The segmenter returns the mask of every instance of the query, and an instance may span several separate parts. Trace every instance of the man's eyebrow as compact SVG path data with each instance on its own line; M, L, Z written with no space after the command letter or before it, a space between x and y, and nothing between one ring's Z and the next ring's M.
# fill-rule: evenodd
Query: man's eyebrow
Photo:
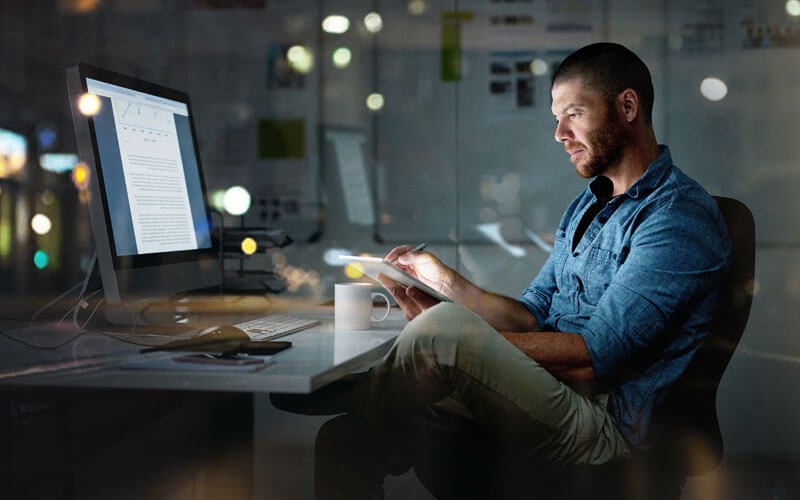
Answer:
M584 104L580 102L572 102L560 108L560 114L564 114L569 110L573 108L580 108L584 106Z
M579 106L579 104L573 102L561 107L559 110L550 110L553 114L554 118L558 119L558 117L562 115L566 115L569 110L575 107Z

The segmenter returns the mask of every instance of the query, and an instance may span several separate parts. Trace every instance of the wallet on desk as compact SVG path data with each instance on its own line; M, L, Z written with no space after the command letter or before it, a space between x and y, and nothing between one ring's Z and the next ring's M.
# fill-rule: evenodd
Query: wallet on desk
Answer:
M203 339L193 338L176 340L162 345L142 349L140 353L146 353L160 351L174 351L207 352L230 354L236 353L257 354L263 355L276 353L291 347L292 343L289 341L245 341L229 339Z

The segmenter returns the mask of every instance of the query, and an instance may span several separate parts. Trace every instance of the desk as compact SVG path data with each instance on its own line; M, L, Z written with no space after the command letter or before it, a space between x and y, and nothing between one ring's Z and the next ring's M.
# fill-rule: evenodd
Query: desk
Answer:
M7 374L24 369L34 363L98 361L98 365L32 375L10 376L0 379L0 440L5 448L0 460L0 482L9 497L42 498L203 498L250 499L253 495L253 464L254 394L270 392L307 393L376 360L386 352L405 321L399 310L394 310L388 319L369 331L334 331L331 307L319 307L303 315L323 320L319 326L286 337L294 346L275 355L273 364L253 373L120 370L118 362L137 356L140 348L100 334L88 334L57 350L40 352L5 338L0 339L0 372ZM35 330L9 330L10 335L38 345L54 345L76 332L40 328Z
M338 331L333 328L332 307L320 307L302 314L323 321L319 326L281 338L292 342L292 347L273 356L274 363L254 373L231 372L123 370L118 368L122 361L137 357L140 348L103 335L88 334L43 359L37 350L17 344L7 338L0 339L0 387L111 389L146 389L190 391L237 392L277 392L308 393L344 375L367 365L384 354L405 322L401 312L395 309L386 320L376 324L372 330L360 331ZM40 327L36 329L10 330L8 334L32 343L47 345L75 334L74 331L47 330ZM62 362L64 369L39 374L21 375L25 369L43 361L47 364ZM133 340L135 336L119 336Z

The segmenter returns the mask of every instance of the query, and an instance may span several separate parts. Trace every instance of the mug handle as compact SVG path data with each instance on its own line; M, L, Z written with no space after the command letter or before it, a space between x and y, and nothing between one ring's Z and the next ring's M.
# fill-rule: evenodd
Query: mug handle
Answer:
M379 322L385 320L388 316L390 312L391 308L391 304L388 298L385 294L378 292L372 292L371 297L373 300L377 296L382 298L386 303L386 309L382 317L377 318L371 315L371 321Z

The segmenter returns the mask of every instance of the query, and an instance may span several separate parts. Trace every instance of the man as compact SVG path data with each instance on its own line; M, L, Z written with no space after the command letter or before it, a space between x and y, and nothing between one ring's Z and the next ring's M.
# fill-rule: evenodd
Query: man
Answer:
M330 482L346 479L359 497L381 497L381 476L405 470L413 464L413 451L408 443L416 422L445 427L475 424L525 454L553 464L600 464L627 457L635 447L646 447L658 430L652 424L672 384L679 378L708 330L717 284L730 262L730 242L724 222L712 197L673 164L667 147L658 145L652 126L653 87L647 66L633 53L619 44L597 43L580 49L565 59L551 80L552 111L556 120L555 139L563 145L579 175L593 181L569 205L557 229L553 252L519 300L484 291L427 252L409 252L410 246L396 247L386 256L453 301L440 304L415 288L407 289L385 278L382 282L411 320L379 366L328 390L355 416L339 417L325 426L318 437L317 482L319 496L327 496ZM343 447L346 443L372 450L368 460ZM291 408L291 403L277 400L276 405Z

